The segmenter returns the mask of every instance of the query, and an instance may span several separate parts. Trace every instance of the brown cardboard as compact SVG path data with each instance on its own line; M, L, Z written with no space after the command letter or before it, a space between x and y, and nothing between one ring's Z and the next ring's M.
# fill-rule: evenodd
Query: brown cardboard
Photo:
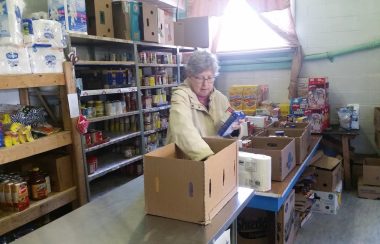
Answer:
M374 110L374 126L375 130L380 131L380 107L375 107Z
M315 201L313 205L311 210L314 212L326 214L337 214L340 207L342 203L342 188L343 184L341 180L333 191L328 192L322 191L315 191L314 193L314 197Z
M210 25L208 15L203 17L195 17L180 19L175 23L174 28L174 41L175 45L184 46L194 47L209 48L211 40L210 35Z
M310 144L310 138L307 133L308 132L303 129L284 128L278 129L272 128L268 128L266 131L259 135L272 136L270 135L275 135L275 132L279 130L284 131L285 136L293 138L295 138L296 159L296 164L302 164L305 158L307 157Z
M363 164L362 164L355 163L351 165L351 185L356 188L357 186L358 181L360 177L363 177Z
M367 185L371 185L380 186L380 158L366 158L363 163L363 184Z
M237 222L237 244L261 244L274 243L275 235L275 214L274 212L257 209L246 207L238 217Z
M376 130L378 131L375 131L375 143L378 149L379 148L380 150L380 130Z
M360 177L358 181L358 196L361 198L374 199L380 199L380 186L374 186L364 185L362 176Z
M295 237L295 193L294 189L293 189L277 214L277 225L276 243L279 244L289 244L294 243Z
M112 0L86 0L86 6L88 21L88 34L106 37L114 37L113 21L112 12Z
M194 161L185 159L183 152L173 143L160 148L154 151L144 155L144 177L145 207L148 214L156 215L201 224L209 224L211 220L233 196L237 191L237 142L233 140L222 139L218 138L205 138L205 140L214 152L216 154L203 161Z
M130 18L131 20L130 11L130 6L128 1L113 1L112 4L113 19L114 33L114 37L122 39L131 40L131 33Z
M316 182L313 186L313 189L316 190L320 191L331 192L335 190L337 185L341 180L342 179L341 172L341 159L325 156L324 156L319 160L317 161L312 164L312 167L315 167Z
M250 152L254 153L267 155L272 157L272 181L283 181L290 172L292 171L296 164L295 149L295 139L291 138L281 137L251 137L251 148L241 148L240 151Z
M157 6L146 3L142 3L142 11L143 33L143 40L146 41L150 42L163 43L165 38L164 31L164 11L160 9L157 8Z
M306 132L305 137L306 137L305 139L308 143L310 146L311 138L311 127L310 123L301 122L297 123L293 122L287 122L287 125L290 126L294 126L294 129L304 129ZM272 127L276 128L280 128L280 122L277 122L273 123ZM293 128L289 128L287 129L291 129Z

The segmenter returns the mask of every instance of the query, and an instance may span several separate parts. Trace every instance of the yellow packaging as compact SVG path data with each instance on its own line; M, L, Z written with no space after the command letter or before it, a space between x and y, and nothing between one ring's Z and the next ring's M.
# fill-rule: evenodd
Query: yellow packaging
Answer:
M252 116L256 115L256 110L251 109L251 110L244 109L242 110L245 115L248 116Z
M242 110L243 108L243 87L245 86L231 86L228 93L229 95L229 100L231 105L234 110Z
M290 114L290 104L288 103L281 103L279 104L280 112L281 116L285 116L284 117Z
M243 110L256 110L258 102L258 98L260 97L259 92L259 86L257 85L248 85L243 87Z

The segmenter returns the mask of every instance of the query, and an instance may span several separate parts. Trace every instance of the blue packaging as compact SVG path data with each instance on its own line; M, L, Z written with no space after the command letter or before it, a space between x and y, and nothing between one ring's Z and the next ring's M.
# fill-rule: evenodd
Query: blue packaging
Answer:
M131 40L135 41L139 41L141 40L140 23L140 12L141 14L140 8L140 4L137 2L130 2L130 28L131 34L130 32Z
M241 111L234 111L231 109L229 109L226 111L231 113L231 114L225 123L220 127L218 131L218 135L223 137L229 135L233 131L232 126L233 126L234 122L238 122L240 119L244 119L245 118L245 114Z
M61 23L63 30L66 30L70 32L74 32L87 33L87 20L85 0L48 0L48 8L49 18L57 21Z

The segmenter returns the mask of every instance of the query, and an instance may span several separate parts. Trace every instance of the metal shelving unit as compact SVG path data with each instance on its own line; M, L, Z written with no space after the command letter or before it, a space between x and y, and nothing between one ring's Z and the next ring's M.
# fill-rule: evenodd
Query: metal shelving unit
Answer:
M168 109L170 109L171 105L164 105L162 106L156 107L144 109L142 110L144 114L145 113L149 113L156 112Z
M96 145L89 147L83 150L87 153L90 152L95 151L102 148L127 140L141 135L141 134L140 130L139 132L135 132L124 134L126 133L115 133L107 132L103 135L110 138L110 140L106 142Z
M91 123L103 121L112 119L125 117L139 114L141 112L137 111L131 111L133 112L129 112L115 115L105 116L100 117L88 118L88 121Z
M174 83L170 84L157 85L153 86L141 86L140 88L141 90L148 89L154 89L165 88L169 88L178 86L178 83Z

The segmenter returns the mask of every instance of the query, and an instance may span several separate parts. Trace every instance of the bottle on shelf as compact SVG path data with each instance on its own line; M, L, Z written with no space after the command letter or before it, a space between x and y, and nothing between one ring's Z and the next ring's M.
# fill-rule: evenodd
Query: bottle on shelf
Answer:
M41 200L47 197L48 195L48 191L45 176L43 175L38 167L36 167L31 170L29 178L30 192L31 192L30 196L32 200Z

